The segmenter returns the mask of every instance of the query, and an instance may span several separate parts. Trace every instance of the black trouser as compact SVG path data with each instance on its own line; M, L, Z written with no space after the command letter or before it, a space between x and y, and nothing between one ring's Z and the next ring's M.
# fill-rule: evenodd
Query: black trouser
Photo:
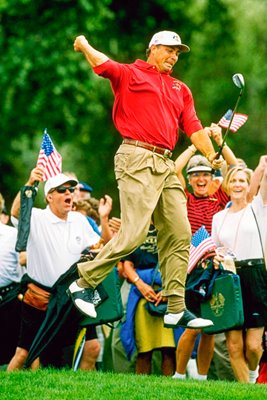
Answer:
M0 365L8 364L15 352L17 346L19 331L20 324L20 320L21 302L16 298L4 304L0 309L0 361Z

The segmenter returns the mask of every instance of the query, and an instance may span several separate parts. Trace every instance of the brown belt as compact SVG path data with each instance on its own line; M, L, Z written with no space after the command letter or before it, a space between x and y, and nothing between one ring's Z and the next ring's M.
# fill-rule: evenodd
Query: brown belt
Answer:
M169 149L165 149L160 147L154 146L154 145L143 142L136 140L125 138L122 143L125 144L133 145L139 147L149 150L155 153L160 154L167 158L171 158L172 157L172 153Z

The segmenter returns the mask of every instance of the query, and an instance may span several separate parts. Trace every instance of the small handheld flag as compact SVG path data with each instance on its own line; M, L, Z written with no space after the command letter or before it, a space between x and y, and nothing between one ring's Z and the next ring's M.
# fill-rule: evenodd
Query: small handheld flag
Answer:
M38 158L37 162L37 166L43 168L44 172L43 179L45 181L49 178L61 173L62 165L62 157L57 151L48 133L47 134L47 129L45 129Z
M195 233L192 237L191 242L189 257L188 271L186 272L190 273L197 263L204 255L212 250L216 249L216 245L212 238L210 236L204 225L202 225Z
M218 125L224 128L229 128L233 132L235 132L247 121L248 117L247 115L238 113L235 113L232 120L230 128L229 125L230 121L232 117L232 113L233 113L231 109L229 109L220 120L218 123Z

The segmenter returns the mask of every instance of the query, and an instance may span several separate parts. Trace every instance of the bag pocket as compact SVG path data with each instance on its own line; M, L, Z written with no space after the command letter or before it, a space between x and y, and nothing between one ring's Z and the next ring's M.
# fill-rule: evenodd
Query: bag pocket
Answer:
M145 307L149 314L150 314L153 316L163 317L167 310L167 303L165 302L163 302L156 306L155 304L151 302L147 302L145 305Z
M23 302L37 309L42 311L46 311L48 307L49 297L50 299L50 293L47 291L41 288L33 283L28 283L26 292L24 293Z

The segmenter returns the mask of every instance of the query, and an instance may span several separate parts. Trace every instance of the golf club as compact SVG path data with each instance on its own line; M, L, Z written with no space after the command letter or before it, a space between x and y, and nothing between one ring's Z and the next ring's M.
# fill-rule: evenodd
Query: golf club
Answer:
M230 121L223 139L223 141L220 147L216 158L218 159L220 156L228 134L236 111L241 97L243 93L243 90L245 85L245 81L243 75L239 73L237 73L233 75L232 79L236 87L237 86L240 90L239 95L236 102L234 109L232 113Z

